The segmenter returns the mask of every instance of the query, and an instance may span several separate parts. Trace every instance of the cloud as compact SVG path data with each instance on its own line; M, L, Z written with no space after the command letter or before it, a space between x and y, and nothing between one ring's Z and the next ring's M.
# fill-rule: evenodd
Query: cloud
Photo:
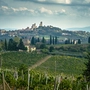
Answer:
M2 6L0 7L4 10L8 10L9 8L6 6Z
M23 11L27 11L29 10L25 7L23 7L15 8L11 7L11 9L15 12Z
M81 17L86 17L90 16L90 8L84 7L85 8L81 7L78 7L73 10L76 10L77 14L79 12Z
M66 4L70 4L71 2L71 0L53 0L53 2L59 4L57 3L61 4L59 3Z
M32 14L34 11L31 9L29 9L25 7L14 8L14 7L1 6L0 9L0 13L4 15L19 15L17 16L21 15L25 15Z
M52 5L56 5L69 6L89 6L90 8L90 0L18 0L21 1L29 1L35 3L41 4Z
M0 9L0 13L4 14L5 15L19 15L17 16L22 15L20 16L25 15L26 15L30 16L28 15L36 16L40 15L38 16L43 15L48 15L46 16L53 15L65 15L66 13L67 12L63 9L58 10L60 11L54 10L53 11L44 7L39 8L35 9L32 9L24 7L20 7L16 8L12 7L2 6Z
M58 11L56 9L53 13L56 15L60 15L58 16L63 15L67 15L67 13L65 9L62 9Z
M43 7L41 9L40 7L40 12L43 13L49 14L53 14L54 13L50 10Z
M79 4L90 4L90 0L75 0L77 1L73 0L72 1L72 3Z
M25 7L16 7L18 8L14 7L2 6L0 8L0 15L5 16L5 15L16 16L26 16L39 17L43 16L48 17L53 17L51 16L55 17L60 16L64 16L79 17L90 17L90 13L88 12L90 12L90 8L84 7L85 8L81 7L76 7L70 8L70 11L68 7L68 9L62 8L56 9L58 10L54 9L54 10L46 8L46 7L37 8L33 9Z

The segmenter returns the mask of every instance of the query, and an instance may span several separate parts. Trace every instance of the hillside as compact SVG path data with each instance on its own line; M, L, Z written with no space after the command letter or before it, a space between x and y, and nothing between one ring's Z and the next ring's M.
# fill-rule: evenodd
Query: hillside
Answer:
M27 66L27 67L31 67L32 70L35 66L36 67L35 70L40 71L44 73L45 72L53 74L55 74L55 69L56 67L56 73L58 74L63 73L69 75L67 74L73 75L71 74L77 75L82 74L82 73L85 68L85 64L83 64L87 62L88 61L84 58L79 58L68 56L55 55L53 56L48 56L44 54L29 53L23 52L6 52L8 53L4 53L1 55L2 65L3 68L13 68L17 67L18 68L23 64ZM55 67L55 62L56 62L56 66Z
M68 28L68 30L75 31L83 31L90 32L90 26L86 27L78 28Z
M85 64L87 61L87 59L83 58L78 58L69 56L53 55L51 56L50 54L49 56L44 54L31 53L23 52L6 52L0 55L0 62L2 66L2 70L0 68L0 71L5 71L4 72L0 72L0 90L4 90L2 81L3 83L2 74L5 82L5 86L6 90L8 90L7 88L9 87L10 90L14 90L14 88L18 90L51 90L55 90L53 89L57 88L57 90L86 90L86 86L89 82L86 83L86 78L82 76L83 70L85 70ZM32 67L30 68L29 69L29 73L27 67ZM28 79L28 83L27 81ZM4 68L6 69L3 69Z
M21 66L20 65L24 64L28 67L32 66L34 64L45 57L47 56L44 54L31 53L25 52L8 52L1 54L1 57L0 57L2 60L2 67L7 68L13 68Z
M67 74L71 75L74 74L72 75L77 75L82 74L82 73L85 68L85 64L83 64L87 62L87 60L83 58L79 58L67 56L62 56L56 55L54 56L53 56L48 60L44 63L36 68L36 70L38 70L44 72L51 73L55 75L55 73L58 74L62 74L60 73L64 74L69 75Z

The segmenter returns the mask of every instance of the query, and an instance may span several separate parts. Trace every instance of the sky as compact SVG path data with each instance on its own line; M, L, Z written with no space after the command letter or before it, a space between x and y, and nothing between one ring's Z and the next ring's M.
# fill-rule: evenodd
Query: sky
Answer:
M64 29L69 28L81 27L85 27L90 26L90 0L0 0L0 28L14 28L19 29L29 27L31 27L32 23L33 25L35 22L38 27L41 21L42 21L44 26L50 25Z

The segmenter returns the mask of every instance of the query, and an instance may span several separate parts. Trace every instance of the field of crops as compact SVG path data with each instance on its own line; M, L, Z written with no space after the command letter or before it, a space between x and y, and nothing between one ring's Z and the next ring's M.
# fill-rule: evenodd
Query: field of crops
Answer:
M1 56L2 61L2 65L4 68L8 68L19 67L20 65L25 64L25 65L30 67L31 66L37 62L47 56L44 54L31 53L23 52L6 52L8 53L3 53Z
M84 77L81 75L83 71L85 68L85 63L88 61L84 58L78 58L69 56L65 56L55 55L49 56L52 58L50 58L45 62L39 66L37 67L33 70L28 71L27 67L30 66L34 65L36 63L41 60L44 60L47 55L43 54L32 53L22 52L6 52L8 53L3 53L0 57L0 62L2 62L2 66L5 68L19 67L17 68L12 71L13 70L7 71L0 71L0 90L4 90L3 87L3 80L6 85L5 88L7 88L7 83L11 89L10 90L43 90L89 90L90 85L90 81L89 83L87 82L86 81L85 77ZM23 67L24 66L21 64L27 65ZM2 77L3 75L3 79Z
M85 68L85 63L88 61L84 58L79 58L67 56L61 56L57 55L53 56L48 60L44 63L35 69L41 71L45 72L49 73L47 72L51 73L56 74L54 73L58 74L62 73L72 75L72 74L77 75L82 74L82 73Z
M4 71L4 74L0 72L0 90L86 90L90 90L90 82L86 82L84 77L79 76L76 78L72 76L66 77L62 77L64 76L59 75L55 77L47 74L48 73L42 73L31 71L28 73L27 70L22 69L17 72L18 71L12 72L8 72ZM2 75L4 76L2 80ZM22 71L22 70L23 70L23 74ZM9 89L8 88L9 86Z
M55 55L53 56L48 60L39 66L34 70L37 70L43 72L51 73L52 74L56 74L54 73L58 74L65 73L63 74L68 74L73 75L71 74L77 75L82 74L82 73L85 68L85 63L88 61L84 58L78 58L69 56L65 56ZM11 68L18 67L23 64L27 66L28 67L29 65L29 67L33 65L42 59L43 61L43 57L44 58L48 55L42 54L33 53L21 52L8 52L6 53L5 53L1 55L2 65L4 68Z

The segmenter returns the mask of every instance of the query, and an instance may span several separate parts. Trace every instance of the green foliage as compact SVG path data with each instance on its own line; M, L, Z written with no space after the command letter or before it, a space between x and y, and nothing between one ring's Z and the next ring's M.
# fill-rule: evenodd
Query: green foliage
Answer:
M7 40L5 38L5 50L9 49L8 48L7 44Z
M41 49L40 48L41 43L39 42L40 43L36 43L35 46L37 49Z
M86 58L88 59L88 62L86 64L86 71L85 69L84 74L86 77L87 81L90 81L90 52L88 52L88 54Z
M27 50L27 49L24 45L22 39L19 40L18 37L13 38L15 39L10 38L12 39L8 39L10 40L7 42L6 38L4 42L2 41L0 42L0 46L1 50L12 51L16 51L20 49L23 50Z
M42 43L46 43L46 41L44 37L42 39Z
M28 68L25 64L21 64L19 67L19 75L26 74L28 73Z
M16 87L18 88L25 89L23 88L27 87L27 81L26 80L22 80L22 78L20 78L17 80L17 84Z
M49 53L49 50L47 49L42 49L41 52L47 54Z
M70 90L72 88L71 81L67 79L64 79L60 84L59 89L62 90Z
M34 45L35 45L35 37L33 36L31 40L31 44Z
M20 39L20 38L16 36L12 39L16 42L19 43Z
M40 42L40 39L38 37L37 42Z
M89 83L88 83L85 82L84 77L79 77L81 78L77 77L69 76L70 77L65 76L67 77L64 77L60 75L55 78L55 77L49 74L45 73L38 72L36 71L32 71L32 70L28 73L30 74L29 85L29 90L86 90L86 88L87 84L89 85L87 86L90 86ZM15 78L13 76L13 72L5 72L5 79L10 86L10 87L14 87L18 90L27 90L28 83L26 82L28 81L26 77L27 77L26 75L24 79L20 78L22 77L18 75L18 79L16 81ZM2 85L2 82L1 83Z
M72 83L72 90L86 90L86 87L87 83L83 80L76 80L75 82L75 79Z
M49 51L52 52L53 52L54 48L53 46L50 46Z
M0 49L3 50L5 49L4 41L2 40L0 40Z
M88 43L90 43L90 36L88 39Z
M17 49L17 44L13 39L9 39L8 46L8 50L11 51L16 51Z
M50 34L50 46L52 43L52 36Z
M2 73L0 71L0 85L2 82Z
M45 49L46 48L46 44L41 44L40 47L40 49Z
M55 38L55 44L57 44L58 40L56 35Z
M53 35L53 46L55 44L55 40Z
M78 44L81 44L81 40L79 38L78 40Z
M5 74L5 80L8 81L6 82L10 84L10 86L15 86L16 85L16 81L14 77L13 78L13 73L7 72Z
M0 52L2 50L1 46L0 48Z
M66 39L68 40L65 40L65 44L70 44L70 42L71 44L70 39Z
M27 50L27 48L25 47L23 42L21 38L18 46L18 49L23 50Z
M83 44L82 45L80 44L76 45L68 45L64 46L64 45L56 48L56 49L62 51L60 50L64 51L68 51L69 54L70 51L75 52L83 52L87 51L88 47L88 43L87 45Z

